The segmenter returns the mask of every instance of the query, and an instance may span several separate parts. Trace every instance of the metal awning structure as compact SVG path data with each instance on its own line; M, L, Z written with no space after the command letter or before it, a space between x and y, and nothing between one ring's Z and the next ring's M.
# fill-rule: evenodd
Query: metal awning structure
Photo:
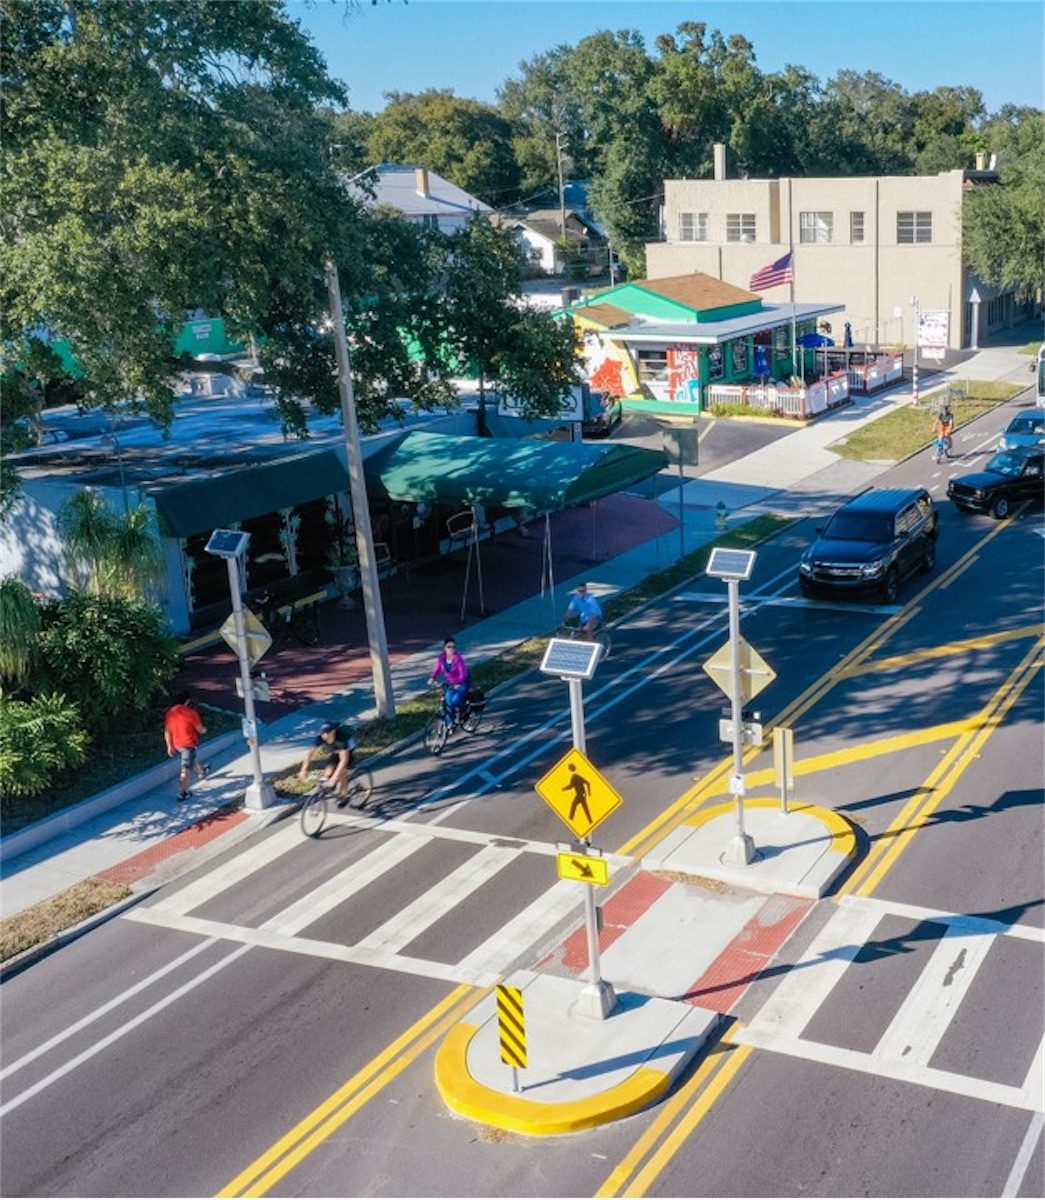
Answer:
M559 511L609 495L656 474L668 462L663 452L616 443L597 445L574 443L445 435L413 431L365 461L368 490L372 496L415 502L444 502L532 509L540 512Z
M233 470L208 474L171 485L146 489L156 508L160 530L165 536L184 538L345 491L350 486L347 470L332 450L304 454Z

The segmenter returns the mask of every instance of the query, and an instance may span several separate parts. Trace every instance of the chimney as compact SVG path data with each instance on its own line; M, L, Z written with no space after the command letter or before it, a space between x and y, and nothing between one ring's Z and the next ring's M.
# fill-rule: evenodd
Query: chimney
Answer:
M718 181L726 179L726 146L722 143L713 143L714 180Z
M983 171L986 167L986 153L982 151L978 151L975 155L975 169L978 171Z
M424 167L415 167L415 174L416 192L423 197L427 197L429 194L428 169Z

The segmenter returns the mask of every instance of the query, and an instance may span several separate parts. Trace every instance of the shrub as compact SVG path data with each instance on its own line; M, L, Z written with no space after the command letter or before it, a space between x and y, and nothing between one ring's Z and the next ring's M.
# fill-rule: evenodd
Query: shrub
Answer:
M15 577L6 577L0 583L0 677L17 684L27 676L33 659L40 626L40 614L36 601L28 587Z
M44 694L27 701L0 699L0 797L32 796L42 791L52 782L55 775L79 765L85 760L88 736L81 726L79 708L60 694Z
M118 723L122 729L137 729L150 720L152 706L162 697L177 668L176 643L167 632L161 610L137 601L75 593L64 599L46 604L42 611L39 662L29 681L34 692L61 691L78 705L86 728L101 735Z

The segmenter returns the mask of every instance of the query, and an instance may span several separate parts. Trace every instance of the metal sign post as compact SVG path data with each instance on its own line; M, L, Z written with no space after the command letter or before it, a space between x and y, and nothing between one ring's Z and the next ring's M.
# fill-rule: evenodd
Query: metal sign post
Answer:
M245 791L244 806L252 810L262 810L276 803L276 796L270 784L265 780L262 768L248 652L247 632L240 586L239 563L249 541L249 534L240 531L214 530L206 546L207 552L226 559L236 638L236 649L244 702L243 734L251 753L252 781Z
M730 644L730 696L732 727L733 770L729 783L736 807L736 832L724 851L723 861L731 865L748 865L755 859L755 848L752 838L746 833L744 824L743 723L744 682L742 678L739 599L739 581L750 579L756 556L754 551L714 547L705 571L708 576L723 579L727 582Z
M542 672L557 675L568 682L569 688L573 749L536 785L538 791L580 838L583 850L591 848L587 835L596 823L620 803L620 798L587 760L582 688L582 681L593 677L600 654L599 643L551 639L541 665ZM601 978L597 915L593 888L585 886L584 906L589 964L589 982L582 990L576 1012L591 1019L605 1019L616 1006L616 995L611 984ZM572 796L568 809L563 806L565 796Z

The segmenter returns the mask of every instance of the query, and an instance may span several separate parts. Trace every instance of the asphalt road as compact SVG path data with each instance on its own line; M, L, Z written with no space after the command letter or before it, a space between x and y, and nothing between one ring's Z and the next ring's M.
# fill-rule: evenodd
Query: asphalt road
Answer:
M843 811L861 830L861 858L833 896L816 905L765 975L732 1010L728 1039L709 1051L666 1103L614 1126L537 1142L450 1117L432 1086L432 1056L447 1020L478 986L534 959L578 914L548 908L532 920L555 875L550 855L566 830L531 787L569 744L567 693L561 682L531 675L492 697L488 722L476 737L452 740L438 761L417 744L376 765L375 824L341 825L311 842L288 820L221 855L3 985L3 1195L709 1195L1042 1195L1042 1118L1015 1098L1042 1067L1042 516L1039 509L1002 524L956 513L944 501L936 570L907 583L897 609L801 602L794 569L816 517L795 525L760 551L755 577L744 589L743 633L779 674L757 701L767 722L783 715L795 730L801 798ZM716 731L722 699L699 666L726 639L722 585L700 578L635 614L614 631L614 653L585 692L589 755L626 799L597 831L603 849L640 854L673 826L661 816L724 756ZM288 1160L268 1152L322 1103L340 1115ZM937 496L961 461L935 468L924 454L890 472L888 483L931 483ZM1011 413L1006 408L971 427L957 447L976 463ZM922 1002L921 982L942 972L954 983L953 1003ZM764 751L748 769L770 765Z

